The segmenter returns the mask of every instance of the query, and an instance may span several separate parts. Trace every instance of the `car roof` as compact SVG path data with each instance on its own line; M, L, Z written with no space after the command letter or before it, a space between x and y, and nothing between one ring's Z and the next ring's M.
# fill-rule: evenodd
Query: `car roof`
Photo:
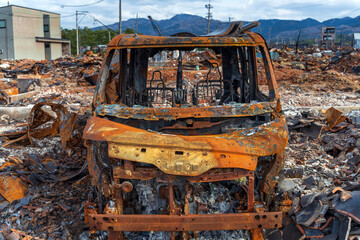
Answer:
M265 45L265 41L263 37L259 34L252 32L247 32L236 37L224 36L198 36L194 37L164 36L137 35L135 34L121 34L116 36L112 39L108 45L108 48L112 49L129 48L167 48L190 47L220 47L243 46L252 46Z

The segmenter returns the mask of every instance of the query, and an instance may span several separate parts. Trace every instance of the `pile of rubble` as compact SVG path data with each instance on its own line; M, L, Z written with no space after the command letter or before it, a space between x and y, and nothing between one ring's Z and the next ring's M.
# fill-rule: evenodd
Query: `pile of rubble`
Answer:
M49 101L57 97L61 98L69 103L78 104L85 106L89 105L93 92L88 92L90 88L85 87L94 85L94 79L96 79L101 66L102 56L88 56L81 58L74 58L72 57L62 58L50 61L18 60L20 61L4 61L0 62L0 85L1 89L0 96L0 102L13 106L22 106L30 104L34 104L40 101ZM75 94L80 94L81 96L76 97Z
M345 92L355 92L360 93L360 77L359 75L360 53L353 51L340 51L336 53L332 53L332 57L327 55L315 56L309 52L308 54L304 53L295 54L291 51L281 50L283 56L276 60L274 60L275 74L278 82L285 87L294 84L301 85L303 89L321 91L334 91L341 90Z
M90 108L94 89L93 83L88 78L96 75L100 68L102 60L102 56L87 56L83 58L63 58L51 61L38 61L28 60L0 62L0 84L2 101L0 107L0 215L0 239L87 239L90 234L84 223L83 210L84 204L88 199L91 190L87 168L86 151L82 141L82 129L86 122Z
M0 209L2 217L0 221L1 236L7 239L22 239L28 235L38 237L42 239L67 239L73 235L78 236L84 232L81 217L83 206L88 197L91 188L87 184L87 170L86 151L81 142L81 128L87 119L82 116L78 118L76 113L72 113L60 104L40 102L31 109L27 124L18 124L19 129L1 135L0 142L0 193L4 200L0 202Z
M336 109L330 108L320 116L319 112L306 111L294 113L287 118L290 132L289 144L286 153L285 172L293 171L292 178L286 178L278 184L278 194L287 194L292 200L292 208L285 220L285 227L281 230L272 233L272 239L277 239L281 235L285 239L321 238L328 239L348 239L352 236L356 240L360 235L360 224L358 211L360 204L358 197L360 193L359 171L360 161L360 111L353 111L344 116Z

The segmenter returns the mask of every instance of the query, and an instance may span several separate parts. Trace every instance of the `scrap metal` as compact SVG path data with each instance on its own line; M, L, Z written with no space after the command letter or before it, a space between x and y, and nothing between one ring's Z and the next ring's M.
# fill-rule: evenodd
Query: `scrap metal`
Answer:
M348 119L347 117L343 116L341 112L338 110L332 107L331 106L324 114L324 118L326 122L328 125L327 130L333 130L335 127L336 126L341 123Z
M204 231L250 229L254 239L264 239L262 229L282 227L282 212L271 212L270 205L278 175L283 166L284 156L283 152L288 140L288 133L285 118L281 110L280 101L269 52L262 36L249 31L256 23L245 26L236 22L227 30L218 35L194 36L184 34L167 37L159 37L139 35L118 35L109 43L106 57L99 75L93 103L93 116L88 121L83 133L88 152L88 164L92 182L97 188L97 202L89 201L85 208L85 219L91 230L109 231L109 239L117 239L123 236L122 232L137 231L163 231L172 232L170 237L175 238L175 232ZM209 75L202 84L201 89L208 89L210 99L216 97L216 90L224 96L217 97L216 106L200 106L199 84L196 91L188 92L184 84L182 68L182 53L177 61L176 88L169 87L159 74L161 80L154 80L154 72L150 81L147 80L148 57L164 49L184 51L198 47L205 48L213 48L222 53L222 74L217 64L220 80L209 80ZM244 204L237 213L227 214L200 214L198 209L197 214L192 214L189 210L189 198L192 192L189 183L204 183L235 180L240 180L246 195L241 200ZM167 186L165 195L168 203L167 215L124 214L124 207L127 201L123 197L134 189L133 180L152 180L159 180L158 190L163 186ZM265 62L264 67L267 73L268 96L258 94L257 81L255 47L259 48ZM181 207L175 201L175 185L179 179L186 179L187 194ZM169 100L172 107L163 106L155 107L155 100L162 97L163 102ZM260 194L255 194L255 183L260 176L264 180L260 187ZM244 70L242 75L238 74L239 69L231 65L233 61ZM267 164L268 168L258 170L258 165ZM264 159L270 156L272 160L266 163ZM187 94L192 94L192 101L187 98ZM235 82L234 78L241 78L240 83ZM284 205L289 206L289 198ZM214 131L214 126L220 130Z
M2 146L4 147L17 142L25 140L29 140L31 144L33 138L39 139L48 136L54 136L60 134L61 142L64 148L70 148L74 142L70 143L70 139L76 139L72 135L75 128L75 122L78 115L74 113L70 113L63 105L51 103L43 102L34 105L30 113L27 124L27 129L25 134L20 137L7 142ZM19 133L16 132L11 134L17 136Z
M26 183L19 178L8 173L4 172L0 174L0 193L7 201L11 203L13 201L21 199L25 197L27 192L27 187Z

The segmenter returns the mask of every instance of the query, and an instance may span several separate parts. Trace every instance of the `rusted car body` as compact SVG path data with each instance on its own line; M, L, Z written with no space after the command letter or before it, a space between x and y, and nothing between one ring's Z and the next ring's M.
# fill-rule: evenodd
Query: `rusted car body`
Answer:
M241 229L250 230L254 239L263 239L264 229L280 228L282 224L282 212L270 211L275 208L271 205L277 180L277 175L282 168L284 159L283 152L288 140L288 135L285 117L281 110L279 95L269 52L262 36L234 23L228 30L216 35L199 37L183 34L167 37L124 35L118 35L109 43L107 53L97 83L96 91L93 101L93 116L89 119L83 135L88 149L88 167L98 196L85 205L85 220L92 231L109 231L109 239L120 239L124 237L122 232L153 231L162 231L171 232L171 239L180 236L187 238L197 236L197 231L236 230ZM191 184L238 180L242 179L243 189L238 195L240 206L233 213L204 214L200 207L194 212L189 206L192 190ZM182 54L197 48L210 49L221 57L221 66L214 66L219 72L218 79L208 79L196 81L184 80L183 75ZM135 189L135 182L153 180L162 184L162 197L167 201L167 207L149 215L123 211L129 204L130 195ZM161 51L173 51L180 50L177 62L176 80L173 84L167 83L156 70L150 80L148 72L149 64L148 59ZM259 89L258 61L260 57L263 63L262 67L265 72L263 81L268 90L265 94ZM174 196L174 185L180 178L184 184L185 192L179 197ZM154 79L156 74L160 75L159 79ZM154 101L160 98L160 103Z

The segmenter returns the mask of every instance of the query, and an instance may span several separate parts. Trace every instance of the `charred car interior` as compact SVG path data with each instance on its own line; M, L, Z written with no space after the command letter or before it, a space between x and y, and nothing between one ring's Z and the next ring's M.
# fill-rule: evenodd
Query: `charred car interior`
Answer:
M229 29L207 36L189 36L184 33L168 37L159 37L139 35L118 35L109 43L107 54L100 73L93 102L93 115L88 121L83 134L88 150L88 165L95 191L85 208L85 220L92 231L109 231L109 239L140 239L144 236L149 239L188 239L206 235L208 231L230 231L245 230L251 232L252 239L264 239L264 229L280 228L282 224L282 212L273 204L275 196L273 190L278 180L277 176L283 165L284 157L283 151L287 143L288 136L285 118L282 112L271 60L266 44L261 35L251 32L248 27L235 22ZM200 67L191 65L185 58L185 54L195 50L200 51L205 49L216 57ZM153 59L165 54L172 55L171 71L165 71L167 67ZM202 72L203 78L187 78L186 71ZM214 189L212 193L207 194L208 189Z

